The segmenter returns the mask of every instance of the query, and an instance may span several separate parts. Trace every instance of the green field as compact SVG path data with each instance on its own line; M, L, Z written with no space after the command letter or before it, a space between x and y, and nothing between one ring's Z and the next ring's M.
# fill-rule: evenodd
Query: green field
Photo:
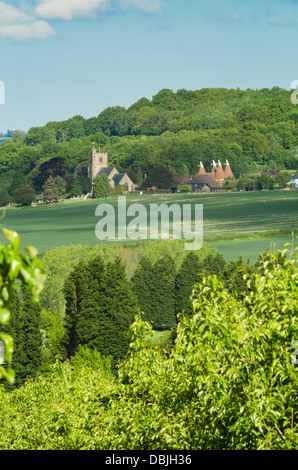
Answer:
M255 260L260 253L276 244L276 248L282 248L285 243L292 241L291 231L298 228L298 191L263 191L259 192L220 193L189 195L174 194L170 195L131 196L127 197L127 205L134 203L142 203L148 208L149 204L171 203L186 204L203 204L204 218L204 240L212 245L217 246L227 259L232 259L242 255L246 259ZM15 230L19 233L21 240L21 246L33 245L42 253L59 246L68 246L78 244L92 246L103 242L97 239L95 235L95 226L99 219L95 214L96 207L101 203L109 203L116 207L118 199L114 197L103 200L69 201L55 205L50 205L37 207L8 209L2 222L2 226Z

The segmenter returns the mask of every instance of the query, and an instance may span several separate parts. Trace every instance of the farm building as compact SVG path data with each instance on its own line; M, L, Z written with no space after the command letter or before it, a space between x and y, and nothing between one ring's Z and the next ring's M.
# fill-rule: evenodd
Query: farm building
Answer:
M171 187L172 191L175 192L179 191L179 187L185 185L190 185L193 192L212 192L220 190L223 183L227 178L233 178L233 173L231 169L228 161L227 160L224 168L219 160L217 165L213 159L211 170L210 172L206 172L204 165L200 162L198 173L194 175L188 175L184 176L176 183Z
M298 188L298 173L296 173L292 175L292 178L291 183L295 185L294 186L297 190Z
M280 171L281 170L272 169L270 170L263 170L260 172L260 176L263 176L261 175L266 174L273 178L275 178L275 177Z

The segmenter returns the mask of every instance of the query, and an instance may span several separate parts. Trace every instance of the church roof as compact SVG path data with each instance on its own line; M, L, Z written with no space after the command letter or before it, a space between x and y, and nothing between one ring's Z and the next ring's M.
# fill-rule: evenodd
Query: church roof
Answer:
M120 184L121 181L126 174L124 173L119 173L115 175L114 175L113 179L115 183L116 184Z
M98 173L99 177L100 176L104 174L106 174L108 177L114 168L115 167L104 167L106 168L101 168Z

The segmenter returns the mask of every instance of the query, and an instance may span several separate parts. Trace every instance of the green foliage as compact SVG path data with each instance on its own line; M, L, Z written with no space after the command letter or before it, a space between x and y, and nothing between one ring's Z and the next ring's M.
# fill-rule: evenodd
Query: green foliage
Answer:
M40 293L43 287L45 275L41 264L37 256L37 250L32 247L27 247L24 254L19 251L20 240L16 232L2 228L2 233L6 238L9 244L0 245L0 287L1 291L0 298L0 323L7 325L11 315L9 310L13 295L13 285L18 281L24 284L27 290L32 292L30 298L33 303L38 302ZM5 361L7 364L7 370L0 364L0 376L6 378L10 383L14 383L14 372L11 367L13 347L13 340L11 336L5 333L0 333L0 340L5 344Z
M129 342L127 332L137 310L136 301L125 273L124 267L119 258L112 262L105 263L100 256L87 263L83 261L77 265L65 283L64 289L66 304L65 327L65 346L67 357L72 357L77 352L79 345L85 345L89 348L98 350L103 355L112 357L112 365L114 370L118 361L123 359L128 348Z
M249 263L244 261L241 255L238 260L233 260L226 263L223 269L222 276L222 280L224 284L226 289L232 294L238 297L243 297L248 294L249 290L250 290L247 285L246 277L252 275L259 264L259 262L254 266Z
M202 259L199 259L198 252L190 251L186 256L182 263L180 268L176 275L175 284L175 310L176 316L182 312L186 315L192 314L192 308L191 295L194 287L201 279L201 274L203 270L205 264Z
M48 310L42 309L40 313L41 323L42 347L42 366L43 370L46 370L47 364L55 362L57 358L60 358L62 353L61 346L64 334L65 334L62 321L60 316Z
M287 187L287 184L290 180L291 179L288 173L286 172L278 172L274 179L274 185L280 187L278 188L283 188Z
M174 260L170 255L164 255L163 257L156 261L152 268L151 277L151 293L152 309L150 313L150 319L153 323L153 327L160 330L172 328L176 323L175 306L175 278L176 268Z
M26 184L19 187L14 191L13 202L14 202L23 206L28 205L32 204L31 203L36 201L36 197L35 192L31 185L27 184Z
M81 369L85 367L89 367L94 370L98 370L102 371L105 377L112 379L113 377L111 370L111 366L112 356L102 356L99 351L90 349L86 346L79 345L76 353L71 359L71 364L73 368L77 369Z
M11 202L11 198L9 194L7 189L3 189L0 193L0 206L6 206Z
M179 187L179 191L183 193L191 192L191 185L180 185Z
M11 336L14 342L14 349L11 366L15 373L15 380L13 386L20 386L29 378L36 378L40 370L42 361L42 346L41 323L40 309L39 304L32 304L30 294L24 287L19 285L14 289L10 305L11 316L9 324L3 327L3 331Z
M144 320L149 322L154 320L153 299L154 293L152 287L153 265L148 257L142 256L135 270L131 279L132 283L132 288L137 298L138 302L139 309L144 313Z
M138 305L140 309L144 314L144 320L153 324L153 328L157 330L164 330L172 328L176 324L175 307L175 275L176 267L173 259L169 254L165 254L153 264L146 256L142 257L132 277L132 281L133 289L138 300Z
M103 198L107 197L111 194L111 190L109 182L107 175L104 174L100 176L98 175L95 179L93 189L93 194L94 198L98 199L99 198Z
M291 362L292 342L297 339L298 315L298 263L296 258L285 251L269 255L247 275L248 290L242 297L236 297L215 275L203 278L194 290L192 297L194 316L179 318L174 346L166 355L162 349L152 347L147 337L153 336L152 326L137 316L130 328L131 338L129 354L119 367L118 377L110 380L103 355L82 346L69 363L57 362L49 367L47 374L8 394L0 387L0 412L3 434L0 445L1 450L151 450L295 450L298 444L297 407L298 380L296 366Z
M237 188L238 190L243 189L244 185L244 181L241 179L240 179L237 184Z
M166 166L162 165L157 165L159 166L154 167L147 178L144 180L141 186L144 187L149 187L156 186L161 189L168 189L174 181L174 176L170 169Z
M201 160L206 168L214 161L229 159L235 177L259 167L264 167L272 162L280 169L296 169L298 162L297 156L298 136L297 129L298 115L290 102L290 91L281 89L259 90L219 89L183 90L174 91L167 89L160 90L151 100L143 97L127 109L119 106L105 108L97 117L86 119L79 115L61 122L49 122L45 126L31 128L24 137L19 131L9 141L0 146L0 175L7 174L10 179L10 172L20 172L31 181L36 192L41 191L52 170L53 177L60 176L65 179L73 177L76 167L87 160L93 141L102 146L109 154L109 161L131 175L135 175L136 184L140 185L146 173L151 180L149 187L154 185L160 188L168 188L171 182L165 179L170 175L156 172L156 168L160 165L173 174L194 174ZM13 191L22 184L15 179Z
M43 200L50 202L56 202L60 199L62 199L66 197L66 184L63 178L59 175L54 178L51 174L43 186Z
M257 182L260 189L273 189L274 187L274 181L272 177L266 174L262 174L261 176L257 178Z

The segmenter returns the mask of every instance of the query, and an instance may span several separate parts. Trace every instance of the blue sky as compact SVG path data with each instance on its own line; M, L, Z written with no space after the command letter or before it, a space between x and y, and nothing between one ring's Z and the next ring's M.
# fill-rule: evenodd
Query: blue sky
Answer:
M98 115L105 107L118 105L128 107L142 97L150 99L162 88L179 89L198 89L208 87L218 87L252 89L277 86L290 89L291 82L298 79L297 43L298 31L298 0L92 0L34 0L8 1L0 1L0 79L5 85L5 104L0 104L0 131L19 129L26 131L32 126L44 125L49 121L60 121L79 114L87 118Z

